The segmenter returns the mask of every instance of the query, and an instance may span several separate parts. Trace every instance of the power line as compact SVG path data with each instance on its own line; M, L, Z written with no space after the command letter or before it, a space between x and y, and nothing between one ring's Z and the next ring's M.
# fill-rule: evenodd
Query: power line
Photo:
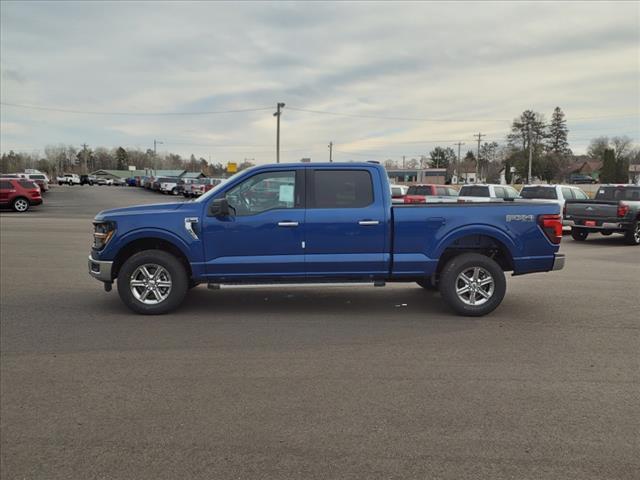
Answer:
M0 102L0 105L28 109L66 113L108 116L189 116L240 113L268 110L272 107L266 107L230 110L210 111L188 112L121 112L95 111L68 109L53 107L33 105L20 104L5 102Z

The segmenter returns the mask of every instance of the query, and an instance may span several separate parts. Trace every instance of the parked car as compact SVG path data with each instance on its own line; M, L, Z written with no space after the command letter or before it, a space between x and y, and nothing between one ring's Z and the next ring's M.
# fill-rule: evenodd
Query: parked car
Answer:
M198 182L198 179L194 178L180 178L177 182L177 186L178 194L182 195L186 198L190 196L190 186L193 184Z
M568 179L568 183L573 184L593 184L597 183L597 180L596 180L592 177L588 175L582 174L571 174Z
M174 177L158 177L155 181L152 189L160 192L164 194L168 194L177 195L177 183L178 179Z
M61 185L66 184L71 186L73 185L77 185L81 184L79 175L70 173L67 173L62 176L58 176L57 179L58 184Z
M40 188L33 181L21 178L11 178L5 177L0 179L0 205L5 206L9 206L17 212L26 212L32 206L38 205L42 204L42 198Z
M36 183L39 187L42 193L43 193L49 190L49 179L47 175L42 173L24 173L19 175L21 177L32 181Z
M95 177L96 176L83 174L84 175L80 175L80 184L83 185L94 185L94 183L96 183L97 178Z
M410 186L404 200L405 205L406 204L442 202L453 202L457 201L458 191L452 187L443 185L427 184L418 184Z
M630 185L602 185L598 190L594 200L567 200L565 212L565 222L571 226L571 234L574 240L585 241L590 233L599 232L604 235L610 235L614 233L623 234L627 243L631 245L640 245L640 186Z
M197 182L190 185L190 189L191 197L199 197L224 181L224 179L214 178L200 178Z
M484 184L468 184L462 186L459 192L458 199L457 201L463 203L484 202L501 201L512 201L519 196L518 190L508 185Z
M103 186L107 185L107 179L103 177L97 177L95 183L95 184L99 186Z
M478 316L491 312L501 303L506 291L505 271L511 271L516 275L562 269L565 255L557 253L563 234L557 205L546 204L499 202L482 205L434 204L392 205L387 174L382 165L369 163L291 164L264 165L245 170L193 202L136 206L103 211L94 218L94 242L88 262L89 274L104 284L107 292L116 280L120 298L134 313L159 314L178 308L190 287L204 281L215 287L225 283L243 284L367 281L378 286L391 282L415 282L427 289L437 286L448 305L461 315Z
M520 199L526 201L547 202L557 204L560 208L563 213L567 200L589 200L588 195L579 187L563 185L525 185L520 192Z
M390 185L391 191L392 203L404 203L404 198L408 191L409 187L404 185Z
M125 180L127 186L129 186L134 187L138 185L138 179L134 177L130 177Z

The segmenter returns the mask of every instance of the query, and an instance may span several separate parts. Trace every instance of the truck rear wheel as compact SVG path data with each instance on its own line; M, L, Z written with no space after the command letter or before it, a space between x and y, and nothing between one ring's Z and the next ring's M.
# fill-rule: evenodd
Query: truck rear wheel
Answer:
M640 221L636 220L631 226L631 228L625 232L625 240L627 244L632 245L640 245Z
M440 280L440 291L447 304L460 315L469 316L481 316L489 313L499 306L503 299L506 291L506 282L503 270L494 260L484 255L475 253L465 253L457 256L448 261L441 273Z
M584 241L586 240L588 235L588 231L581 229L572 228L571 233L572 238L577 241Z
M181 304L188 289L189 281L185 267L173 254L160 250L146 250L135 254L125 261L120 269L117 280L119 296L128 308L137 313L152 315L163 314L175 309Z

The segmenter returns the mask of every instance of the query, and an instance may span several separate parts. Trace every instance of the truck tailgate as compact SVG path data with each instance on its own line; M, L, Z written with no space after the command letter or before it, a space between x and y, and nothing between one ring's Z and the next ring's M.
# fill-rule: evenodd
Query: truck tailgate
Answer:
M617 215L618 201L587 201L567 201L566 206L566 214L567 216L591 219L607 218L616 217Z

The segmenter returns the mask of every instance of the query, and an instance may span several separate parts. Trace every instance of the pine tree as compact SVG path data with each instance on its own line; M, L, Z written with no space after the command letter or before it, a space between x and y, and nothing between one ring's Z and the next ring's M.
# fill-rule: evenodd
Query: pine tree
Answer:
M572 153L567 140L568 130L566 123L565 115L560 107L556 107L553 112L548 134L546 146L548 152L554 153L562 156L571 154Z
M607 149L604 153L604 157L603 166L600 173L599 177L600 183L615 183L617 175L617 168L614 151L611 149Z
M126 151L123 147L119 147L116 151L116 157L117 169L120 170L126 170L128 165L128 156Z

